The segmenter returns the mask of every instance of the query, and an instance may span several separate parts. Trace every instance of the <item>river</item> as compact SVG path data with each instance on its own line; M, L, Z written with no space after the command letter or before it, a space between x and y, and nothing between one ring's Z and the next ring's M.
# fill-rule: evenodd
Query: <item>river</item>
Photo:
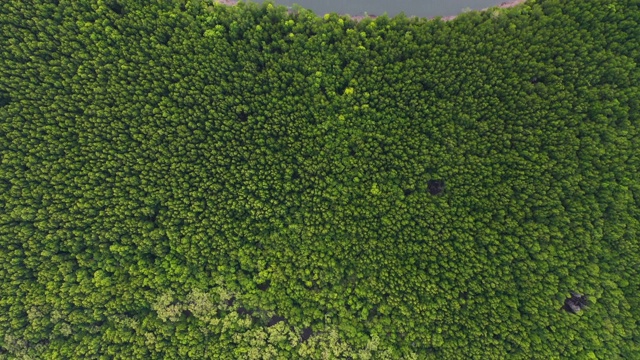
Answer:
M501 0L390 0L276 0L275 3L281 5L290 6L294 4L298 4L305 8L313 10L317 15L321 16L327 13L335 12L340 14L361 15L365 13L379 16L386 12L389 16L393 16L403 12L408 16L430 17L441 16L452 16L461 13L466 8L477 10L493 6L498 6ZM253 1L260 3L263 1Z

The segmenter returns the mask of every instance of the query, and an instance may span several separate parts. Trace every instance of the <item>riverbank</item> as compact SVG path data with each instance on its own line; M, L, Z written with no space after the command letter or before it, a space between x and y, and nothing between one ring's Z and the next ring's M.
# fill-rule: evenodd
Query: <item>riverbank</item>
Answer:
M515 0L508 2L504 2L497 6L497 7L502 8L510 8L521 4L526 2L528 0ZM351 18L357 21L359 21L368 17L372 19L378 17L375 15L359 15L357 16L351 16ZM451 15L453 16L448 16L442 17L440 18L444 21L449 21L454 19L459 15ZM490 7L479 10L480 11L486 11L490 9ZM437 17L430 17L427 19L434 19Z
M514 0L516 1L504 2L497 6L497 7L502 8L510 8L521 4L526 2L526 0ZM444 21L449 21L454 19L459 15L452 15L454 16L449 16L440 18ZM479 10L482 11L486 11L491 8L486 8ZM428 19L432 19L435 17L431 17Z

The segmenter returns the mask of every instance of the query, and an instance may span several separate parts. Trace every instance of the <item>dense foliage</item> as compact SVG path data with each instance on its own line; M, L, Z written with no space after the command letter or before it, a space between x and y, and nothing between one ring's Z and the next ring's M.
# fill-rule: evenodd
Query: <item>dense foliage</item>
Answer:
M41 359L271 359L320 358L386 359L640 359L640 181L640 2L636 0L536 0L514 8L465 13L453 21L382 17L358 22L334 14L321 17L303 9L241 4L232 8L202 0L13 0L0 3L0 359L26 358ZM572 291L588 296L589 306L575 314L561 309Z

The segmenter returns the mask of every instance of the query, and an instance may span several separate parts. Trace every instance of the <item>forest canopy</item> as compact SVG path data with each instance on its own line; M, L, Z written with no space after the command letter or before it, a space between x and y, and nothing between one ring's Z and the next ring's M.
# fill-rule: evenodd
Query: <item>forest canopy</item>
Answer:
M222 5L210 0L0 0L0 359L640 359L640 3L636 0L532 0L513 8L466 12L451 20L383 16L359 21L336 14L317 16L309 10L264 4Z

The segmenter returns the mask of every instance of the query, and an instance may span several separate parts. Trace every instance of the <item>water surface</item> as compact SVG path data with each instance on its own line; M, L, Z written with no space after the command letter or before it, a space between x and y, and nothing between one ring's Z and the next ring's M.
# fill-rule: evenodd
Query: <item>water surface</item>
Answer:
M290 6L294 4L298 4L306 8L313 10L316 14L321 16L327 13L336 12L341 14L360 15L367 13L370 15L381 15L386 12L389 16L393 16L403 12L408 16L430 17L439 16L449 16L459 14L466 8L477 10L498 5L506 0L392 0L284 0L275 0L275 4ZM257 0L252 1L261 3L263 1Z

